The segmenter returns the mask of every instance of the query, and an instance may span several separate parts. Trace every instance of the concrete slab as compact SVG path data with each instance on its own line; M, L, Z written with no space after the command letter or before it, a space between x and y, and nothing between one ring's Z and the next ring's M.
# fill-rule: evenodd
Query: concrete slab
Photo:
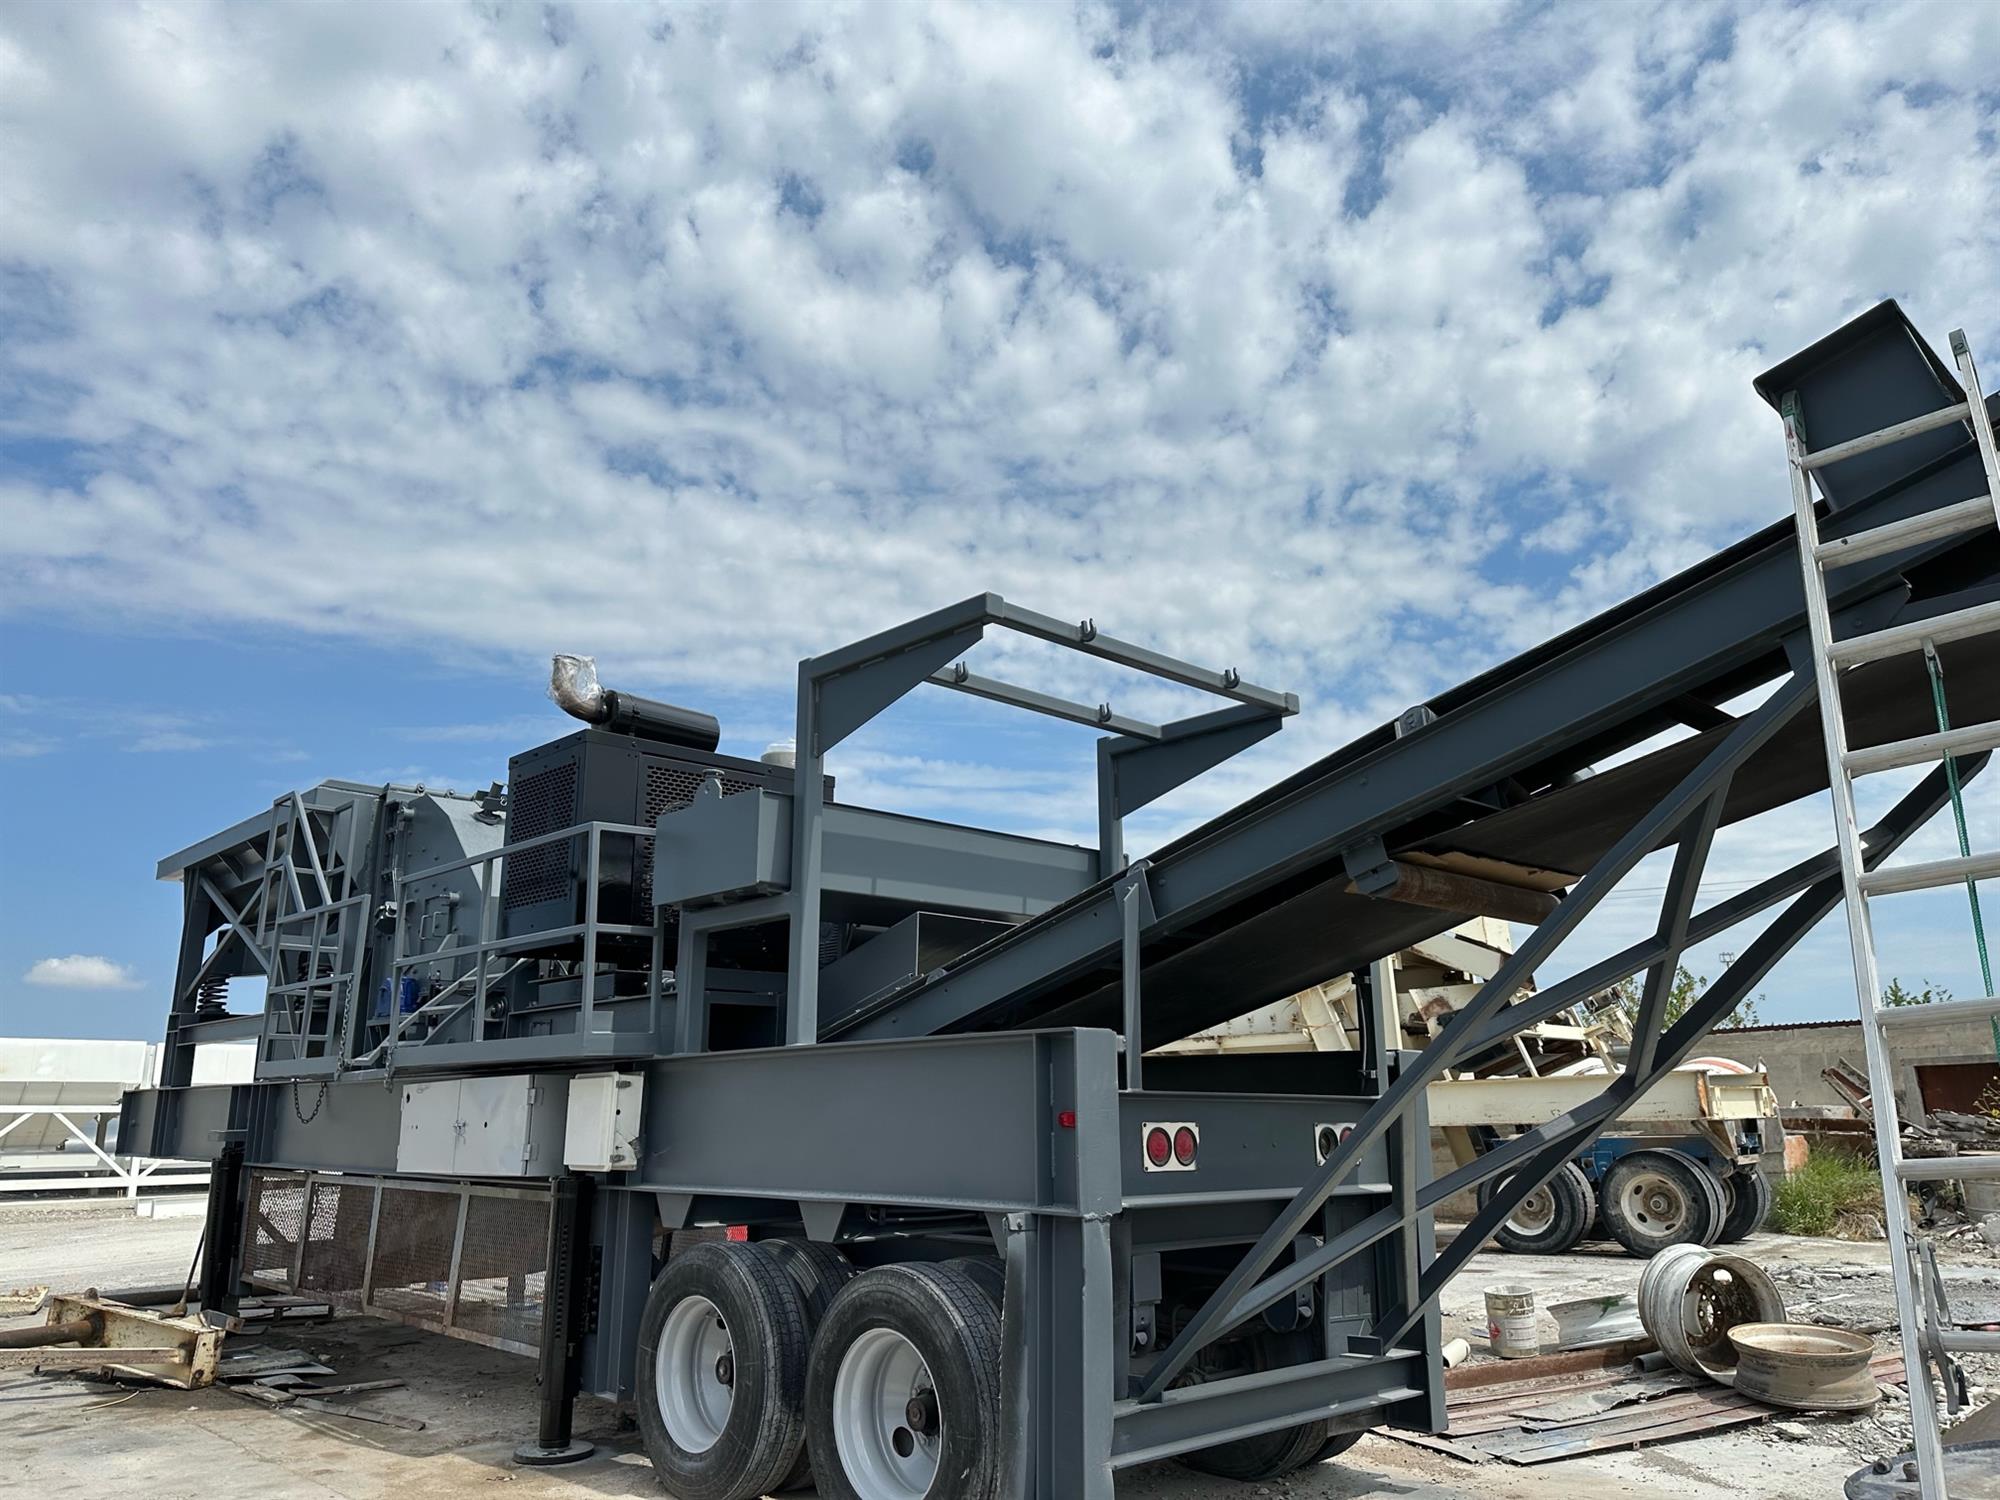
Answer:
M76 1380L0 1374L0 1451L8 1455L7 1487L24 1494L185 1497L189 1500L263 1500L273 1495L350 1500L447 1500L504 1493L525 1497L663 1496L627 1412L588 1398L578 1405L577 1432L600 1450L584 1464L557 1470L524 1470L509 1462L514 1444L534 1430L533 1366L525 1359L370 1319L343 1318L315 1327L288 1325L277 1337L333 1366L342 1381L402 1379L406 1387L353 1398L366 1407L424 1421L422 1432L260 1407L226 1392L126 1391ZM1255 1495L1331 1500L1422 1494L1444 1500L1781 1500L1802 1493L1829 1493L1867 1458L1907 1445L1895 1406L1856 1419L1801 1419L1810 1439L1793 1442L1759 1427L1530 1469L1470 1465L1371 1434L1340 1460L1260 1486L1234 1485L1163 1463L1121 1475L1119 1494L1149 1500L1208 1500ZM120 1202L96 1206L0 1205L0 1284L46 1281L64 1288L166 1281L185 1275L200 1228L199 1220L139 1220ZM1482 1288L1502 1280L1535 1285L1545 1301L1636 1287L1641 1263L1606 1249L1558 1257L1479 1255L1443 1299L1446 1330L1483 1341ZM1825 1282L1861 1286L1887 1270L1883 1247L1759 1236L1748 1249L1768 1266L1803 1266ZM1992 1276L1995 1260L1953 1265L1973 1277Z

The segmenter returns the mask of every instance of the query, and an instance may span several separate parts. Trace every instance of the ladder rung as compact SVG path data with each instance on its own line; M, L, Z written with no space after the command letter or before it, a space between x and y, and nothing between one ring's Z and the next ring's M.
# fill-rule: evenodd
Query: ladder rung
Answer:
M1805 455L1802 460L1803 467L1812 470L1966 419L1970 416L1969 402L1956 404Z
M1868 897L1942 887L2000 875L2000 853L1988 852L1969 856L1908 865L1881 868L1860 875L1857 882L1862 893Z
M1946 1352L1961 1353L2000 1353L2000 1332L1977 1330L1939 1330L1937 1338L1939 1344Z
M1850 775L1867 774L1940 760L1947 755L1960 756L2000 748L2000 721L1991 721L1904 740L1884 743L1848 751L1841 762Z
M2000 1178L2000 1152L1943 1157L1929 1157L1901 1161L1897 1167L1897 1175L1902 1181L1981 1180Z
M2000 629L2000 601L1975 606L1831 643L1826 654L1835 666L1846 666L1889 657L1921 648L1925 640L1940 643L1973 637Z
M1982 494L1971 499L1877 526L1851 535L1819 543L1815 548L1815 558L1825 566L1836 567L1995 524L1995 509L1991 496Z
M1973 999L1957 999L1902 1006L1886 1006L1876 1009L1877 1022L1885 1028L1935 1021L1939 1019L1966 1020L2000 1017L2000 995Z

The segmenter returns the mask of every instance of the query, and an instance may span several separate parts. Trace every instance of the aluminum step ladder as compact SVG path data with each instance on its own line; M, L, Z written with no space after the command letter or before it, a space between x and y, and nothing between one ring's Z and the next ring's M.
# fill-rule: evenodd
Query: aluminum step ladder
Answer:
M1869 901L1889 894L1963 884L2000 874L2000 852L1974 853L1965 845L1961 820L1961 857L1867 871L1863 866L1854 794L1856 776L2000 748L2000 722L1990 722L1856 750L1849 749L1839 690L1841 669L1906 653L1924 652L1935 675L1934 645L2000 631L2000 603L1986 604L1845 639L1833 639L1825 572L1852 562L2000 523L2000 467L1993 430L1965 334L1955 329L1949 342L1966 394L1965 401L1817 451L1808 450L1796 395L1785 395L1782 408L1807 606L1879 1162L1922 1500L1947 1500L1938 1412L1930 1381L1933 1362L1950 1390L1949 1354L1994 1348L2000 1335L1954 1332L1932 1287L1920 1278L1908 1206L1907 1185L1924 1180L2000 1177L2000 1155L1906 1160L1902 1154L1889 1041L1897 1026L1944 1015L2000 1017L2000 996L1905 1007L1884 1007ZM1830 464L1955 423L1969 424L1979 451L1988 490L1981 496L1830 541L1821 541L1814 512L1813 475Z

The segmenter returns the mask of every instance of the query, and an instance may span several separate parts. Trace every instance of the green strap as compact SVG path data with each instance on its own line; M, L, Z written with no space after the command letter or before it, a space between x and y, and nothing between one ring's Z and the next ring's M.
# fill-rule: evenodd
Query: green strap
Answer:
M1985 994L1995 994L1991 965L1976 880L1968 876L1966 882L1972 925ZM1970 857L1971 849L1955 757L1947 755L1943 759L1961 856ZM1925 642L1924 658L1932 690L1939 733L1949 732L1950 726L1942 668L1932 643ZM1994 1017L1991 1026L1996 1057L2000 1057L2000 1017Z

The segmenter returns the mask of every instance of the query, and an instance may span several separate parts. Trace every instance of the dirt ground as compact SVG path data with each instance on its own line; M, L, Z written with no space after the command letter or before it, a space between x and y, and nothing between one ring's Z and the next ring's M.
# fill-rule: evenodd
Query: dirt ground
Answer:
M577 1432L599 1448L589 1461L558 1470L519 1469L509 1461L513 1446L535 1429L533 1370L524 1359L373 1319L347 1318L260 1335L308 1351L346 1380L403 1379L407 1387L358 1398L367 1408L423 1420L423 1431L266 1409L217 1388L195 1393L117 1387L10 1371L0 1372L0 1450L8 1459L0 1490L42 1496L150 1496L234 1500L283 1496L444 1500L501 1493L516 1497L663 1496L626 1413L590 1398L578 1403ZM1338 1460L1264 1485L1234 1485L1163 1463L1122 1473L1119 1495L1164 1500L1257 1495L1326 1500L1413 1495L1490 1500L1786 1500L1798 1494L1831 1494L1864 1461L1908 1447L1908 1423L1902 1403L1887 1401L1862 1417L1805 1417L1785 1438L1766 1425L1525 1469L1492 1462L1478 1467L1373 1434ZM13 1205L0 1206L0 1289L46 1282L61 1289L158 1283L185 1276L201 1229L199 1217L136 1219L127 1205ZM1759 1235L1742 1247L1777 1277L1792 1317L1879 1331L1893 1319L1884 1246ZM1602 1246L1555 1258L1480 1254L1445 1294L1444 1332L1484 1344L1483 1287L1503 1282L1535 1286L1541 1305L1579 1295L1636 1290L1641 1264ZM2000 1260L1984 1247L1958 1243L1940 1255L1955 1310L2000 1319ZM1972 1380L2000 1386L2000 1361L1973 1367Z

